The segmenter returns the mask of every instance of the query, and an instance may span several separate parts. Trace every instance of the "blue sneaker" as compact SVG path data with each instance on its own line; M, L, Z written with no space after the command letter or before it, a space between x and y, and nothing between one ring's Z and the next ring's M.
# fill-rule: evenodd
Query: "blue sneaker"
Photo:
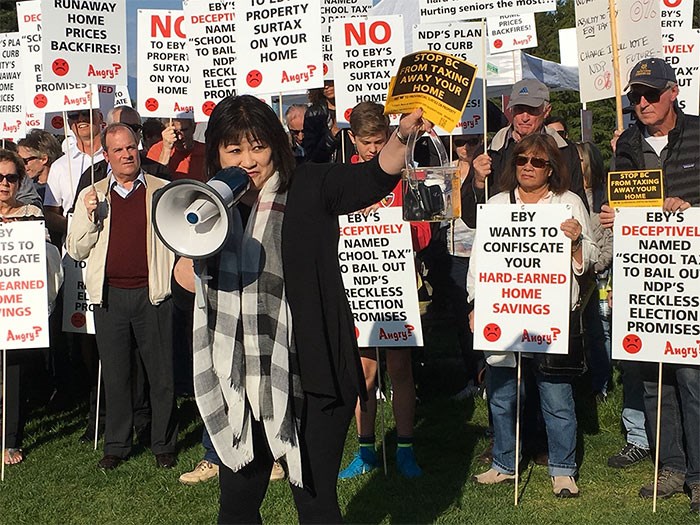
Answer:
M339 473L339 479L351 479L370 472L376 468L377 468L377 461L376 452L371 447L361 447L359 451L355 455L353 460L344 470Z
M396 453L396 459L397 467L401 475L407 478L415 478L420 477L423 473L421 468L417 464L412 446L406 447L398 447Z

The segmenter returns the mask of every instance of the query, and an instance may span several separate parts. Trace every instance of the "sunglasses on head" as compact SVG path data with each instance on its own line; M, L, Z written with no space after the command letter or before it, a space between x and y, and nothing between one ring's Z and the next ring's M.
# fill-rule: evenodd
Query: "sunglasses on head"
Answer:
M34 156L30 156L26 158L22 158L23 161L26 166L29 162L30 162L39 158L40 157Z
M651 88L647 89L634 89L630 91L627 95L629 102L633 105L637 105L640 101L643 96L647 102L653 104L659 101L661 96L667 89L660 90Z
M542 169L549 165L549 161L543 158L531 156L518 155L515 160L515 164L520 167L525 166L529 162L533 167L538 169Z
M126 124L128 127L132 129L135 133L139 133L142 131L143 127L141 124Z
M0 183L4 180L11 184L16 183L19 181L19 176L16 172L11 174L0 174Z
M453 139L453 143L455 147L462 147L466 145L473 146L477 145L480 141L480 139L478 138L471 138L465 139L459 138L457 139Z
M90 116L90 111L79 111L77 112L72 112L67 114L67 118L70 120L78 120L78 118L82 117L88 119Z

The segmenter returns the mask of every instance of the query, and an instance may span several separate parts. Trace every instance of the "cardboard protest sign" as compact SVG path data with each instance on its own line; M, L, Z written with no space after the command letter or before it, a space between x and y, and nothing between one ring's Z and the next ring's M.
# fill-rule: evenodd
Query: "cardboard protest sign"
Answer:
M494 54L507 52L522 49L534 48L538 46L534 12L525 14L505 15L487 18L487 25L489 53Z
M663 35L663 49L666 61L671 65L674 70L679 88L679 93L677 99L678 104L685 114L700 115L700 59L700 30L687 28L673 29L671 33Z
M20 36L18 32L0 34L0 49L2 49L2 56L0 60L0 138L16 140L25 136L25 114L23 97L24 89L23 82L21 78L20 59Z
M331 25L334 20L351 18L365 15L369 9L373 6L373 0L321 0L321 22L323 30L322 35L323 69L324 79L334 79L333 56L333 46L331 30Z
M22 221L20 222L0 222L0 349L40 348L49 347L46 247L44 221Z
M336 20L332 24L332 37L334 49L334 61L337 66L335 73L336 117L338 123L348 123L352 107L363 101L373 101L385 105L391 77L397 68L404 49L403 17L398 15L382 17L364 17Z
M138 110L143 118L158 117L193 118L193 107L190 92L191 79L188 53L185 48L187 39L184 30L184 15L182 11L159 10L137 10L138 38Z
M44 18L52 22L43 26L43 63L48 65L45 75L48 80L92 83L127 84L126 22L126 1L58 0L42 0L41 8Z
M355 213L339 217L340 228L339 255L340 267L347 297L353 314L359 347L378 346L423 346L423 339L417 292L410 224L402 221L401 207L380 208L366 216L361 213Z
M40 0L30 0L16 3L17 14L20 37L21 69L26 93L25 102L26 112L34 115L33 121L27 127L42 127L33 125L41 119L37 113L47 113L89 108L92 103L96 105L98 98L97 85L63 80L59 81L50 81L45 77L42 62L42 16ZM50 123L53 116L47 119ZM48 130L49 124L45 124Z
M323 77L321 43L321 25L320 2L307 0L254 0L239 3L236 8L236 24L238 47L237 63L240 79L237 83L238 94L279 93L288 93L323 86Z
M623 171L608 172L608 199L610 207L627 207L662 206L664 199L664 187L662 170L657 169L653 170Z
M580 98L583 103L615 97L612 45L608 0L580 0L575 3L577 39L579 59L579 72ZM661 30L658 5L651 1L644 3L638 0L617 0L617 25L619 65L619 76L622 87L626 86L631 68L642 59L662 56Z
M413 26L413 49L445 52L474 64L481 64L483 60L482 24L478 22L448 22L450 23L420 24ZM473 83L473 88L459 121L452 131L435 128L438 134L483 134L483 71L478 70L478 74Z
M404 57L401 61L398 72L391 85L385 109L385 113L408 113L418 107L423 107L425 118L447 131L451 131L458 123L469 98L478 67L449 54L429 51L420 51Z
M700 365L700 208L693 208L674 213L648 208L622 208L617 211L614 227L614 247L613 270L614 294L612 314L612 359L696 365Z
M419 0L419 11L421 23L426 23L465 20L471 20L493 16L508 15L515 13L530 13L552 11L556 11L556 0Z
M475 242L472 254L476 256L475 285L474 348L480 350L568 354L571 274L571 242L560 229L560 224L572 216L570 205L560 204L536 205L501 204L479 205Z
M63 308L62 331L72 333L84 333L91 334L95 333L94 309L95 305L90 304L85 282L85 275L87 261L76 261L65 254L63 261L64 274L63 293Z
M216 104L228 96L236 95L236 49L234 1L212 2L208 0L184 0L183 7L185 18L185 32L187 36L187 52L189 59L191 78L191 100L193 104L195 121L200 122L207 121Z
M692 25L695 0L659 0L660 13L661 19L661 28L664 33L670 33L676 30L681 30L690 29Z

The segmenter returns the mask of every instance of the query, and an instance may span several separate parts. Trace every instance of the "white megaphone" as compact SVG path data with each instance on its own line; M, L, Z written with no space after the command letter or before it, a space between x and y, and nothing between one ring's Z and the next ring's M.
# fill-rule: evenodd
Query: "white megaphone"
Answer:
M222 249L229 235L231 226L231 209L248 189L250 184L250 179L245 170L237 167L222 169L207 184L193 180L177 180L156 191L153 200L153 222L156 234L167 247L178 255L194 259L200 259L210 257Z

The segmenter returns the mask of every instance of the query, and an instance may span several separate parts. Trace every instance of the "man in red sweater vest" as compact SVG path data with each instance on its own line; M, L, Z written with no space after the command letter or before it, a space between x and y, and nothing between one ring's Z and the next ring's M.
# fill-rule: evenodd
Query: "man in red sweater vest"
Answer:
M97 465L106 471L116 468L131 453L133 434L132 386L132 358L142 361L150 389L150 402L152 410L151 447L158 467L171 468L176 464L175 448L177 435L176 408L174 390L172 342L172 308L170 296L170 279L175 255L159 241L151 223L151 205L153 192L167 183L142 171L135 132L124 123L114 123L106 127L102 134L105 160L112 166L111 176L82 191L77 202L67 241L68 252L77 260L87 260L86 286L94 309L98 349L103 368L106 402L106 410L104 456ZM132 348L131 337L136 339L137 348Z

